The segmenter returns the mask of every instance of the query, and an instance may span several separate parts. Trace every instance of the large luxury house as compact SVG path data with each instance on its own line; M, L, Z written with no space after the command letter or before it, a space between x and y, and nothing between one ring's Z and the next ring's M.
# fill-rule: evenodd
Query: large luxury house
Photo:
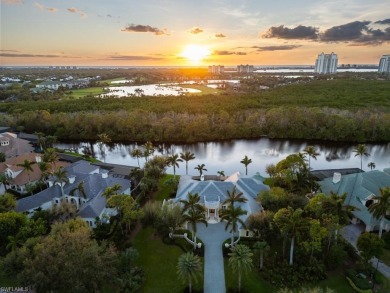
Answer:
M180 200L187 199L188 194L200 194L200 203L204 205L206 209L206 219L210 225L211 224L220 222L219 211L227 208L227 204L223 202L227 199L228 191L231 193L236 186L238 194L242 192L243 197L248 200L244 203L235 203L235 205L240 206L243 210L248 211L246 215L241 216L241 220L245 223L250 215L262 210L261 206L256 200L257 195L263 190L267 190L270 188L263 183L264 178L258 175L252 177L246 176L241 176L239 172L238 172L222 180L220 180L218 176L201 176L198 180L198 177L185 176L181 176L175 200L170 200L174 203L179 203ZM241 226L239 228L241 238L244 237L252 236L252 232Z
M97 219L103 221L107 220L110 216L116 214L116 210L106 207L107 202L103 194L107 187L111 187L117 184L122 188L117 193L130 195L130 190L131 186L130 181L114 174L106 169L101 168L88 162L82 160L71 164L64 168L67 173L69 183L62 183L54 177L49 178L49 187L41 192L29 197L23 198L17 201L16 212L24 212L30 215L37 209L48 209L64 200L73 204L77 207L78 215L92 227L96 227L96 223ZM83 193L79 188L81 182L83 187Z
M346 205L358 208L352 212L354 216L352 220L353 223L364 223L367 231L379 230L380 220L375 218L368 210L368 207L374 202L372 198L380 195L380 188L390 187L390 168L388 168L383 171L375 170L367 172L362 172L342 175L342 174L336 171L332 177L325 178L319 182L322 192L329 195L331 191L340 195L346 192L347 196L345 202ZM385 218L384 227L386 231L390 231L390 221Z
M34 151L34 147L30 144L30 141L21 138L16 134L9 132L3 132L5 133L0 133L0 152L5 154L5 158L9 158L28 153Z
M39 167L39 163L41 162L41 155L36 153L27 153L16 157L8 158L5 162L0 163L0 174L3 173L7 175L8 179L8 185L7 187L21 193L25 193L27 188L28 184L33 184L40 180L42 176L42 173ZM69 166L69 163L61 161L56 162L51 164L50 168L52 172L56 170L61 167ZM35 163L31 165L32 171L27 171L24 167L20 166L26 160Z

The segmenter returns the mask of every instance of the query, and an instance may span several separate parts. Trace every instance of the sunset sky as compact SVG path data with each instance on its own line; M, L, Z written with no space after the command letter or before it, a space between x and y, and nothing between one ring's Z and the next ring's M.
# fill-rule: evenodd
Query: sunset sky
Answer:
M250 0L136 0L36 0L1 0L1 22L0 65L80 65L149 66L200 66L218 64L229 66L240 64L269 65L313 65L318 53L338 53L339 64L378 64L381 55L390 53L390 0L274 0L270 1Z

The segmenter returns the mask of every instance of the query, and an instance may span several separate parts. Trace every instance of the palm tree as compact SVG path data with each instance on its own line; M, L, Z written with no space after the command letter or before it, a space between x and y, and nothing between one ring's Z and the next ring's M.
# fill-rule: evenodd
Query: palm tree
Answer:
M253 264L252 259L253 254L248 246L241 244L240 244L233 247L231 249L231 253L229 253L230 258L229 259L229 266L233 271L234 273L238 273L238 292L242 291L241 290L241 278L242 274L244 274L248 272L253 268Z
M244 196L243 198L243 192L238 192L237 188L238 187L234 186L232 191L227 190L227 198L223 203L223 204L227 204L234 205L235 201L236 202L244 203L248 201L247 200Z
M20 164L18 164L16 165L23 168L23 171L26 171L28 176L28 183L32 182L31 181L30 174L30 172L33 172L33 168L31 167L36 163L31 161L30 161L26 159Z
M173 154L175 155L168 156L167 161L168 167L170 164L173 168L174 172L174 177L176 177L176 167L180 168L179 167L178 161L179 162L183 162L183 161L179 156L178 154Z
M82 180L78 185L77 187L72 189L69 194L70 196L74 196L77 190L78 196L79 198L81 197L84 197L82 198L87 199L87 195L85 191L84 184L84 183ZM81 204L80 198L79 201L80 205Z
M113 193L116 195L118 194L118 190L119 192L122 188L123 187L119 184L118 183L114 184L111 188Z
M368 162L368 168L369 166L370 170L372 170L376 168L376 164L374 162L370 162L369 164Z
M115 195L115 192L112 187L107 187L102 194L106 199L108 199L112 196Z
M231 237L231 246L235 245L234 244L234 233L238 231L238 224L241 224L243 228L244 226L245 228L245 223L244 222L240 217L247 214L247 211L244 210L240 207L235 207L234 205L230 205L227 209L223 209L221 213L221 220L226 220L227 224L226 222L225 230L227 230L230 225L231 227L231 231L230 229Z
M310 159L312 158L316 160L318 155L320 155L317 151L315 147L311 145L309 145L304 149L304 153L308 155L309 165L309 171L310 169L311 163Z
M377 219L380 220L379 238L381 238L382 234L383 226L385 217L387 213L390 209L390 187L385 187L387 188L382 188L380 189L380 193L379 197L378 195L373 197L374 203L369 206L368 209L371 214Z
M203 171L207 171L206 167L205 169L205 164L200 164L202 165L197 165L194 169L198 170L200 174L201 177L203 173Z
M243 164L244 164L244 165L246 169L246 176L247 174L248 166L251 162L252 164L252 159L248 158L248 157L246 154L244 158L242 158L244 159L239 162Z
M51 170L50 166L47 162L43 161L37 164L39 168L41 173L41 177L40 179L46 186L46 182L50 174L50 170Z
M105 162L105 155L104 146L110 143L111 143L111 139L109 135L105 133L100 133L102 134L98 134L98 141L97 139L98 146L100 150L100 152Z
M196 228L198 222L204 223L207 227L208 225L208 224L205 217L205 210L203 206L202 207L201 205L202 209L190 209L183 215L183 219L191 224L192 232L192 240L194 244L194 250L196 247L196 241L197 237L196 236L197 229Z
M189 192L187 196L187 199L181 200L180 201L183 205L183 213L184 213L189 210L203 210L204 208L204 206L198 202L200 202L200 196L198 193L194 193L194 194Z
M66 170L61 166L57 171L53 172L53 175L56 177L55 182L57 182L60 184L62 199L65 196L63 188L64 184L69 182L69 180L68 175Z
M290 254L289 264L293 266L293 258L294 250L295 238L303 232L308 226L307 220L303 217L303 210L299 208L299 209L294 210L290 207L287 208L283 208L278 211L274 216L274 221L279 228L282 234L288 235L291 237Z
M146 163L148 160L149 156L153 155L155 151L155 149L153 145L149 140L148 142L147 142L143 145L144 149L143 156L145 157Z
M58 156L54 148L46 148L43 155L43 161L52 164L54 164L54 166L56 166L55 164L57 160L58 160Z
M200 274L202 270L202 267L201 262L199 257L195 255L191 252L187 252L187 253L181 255L178 260L177 268L177 272L179 279L186 283L188 282L189 286L189 292L192 292L192 284L193 282L197 282L197 279Z
M135 149L133 149L131 153L131 156L137 158L138 166L139 167L140 167L139 158L142 157L142 153L143 154L141 150L137 148Z
M217 174L222 177L224 177L225 176L225 172L223 171L217 171Z
M180 153L180 158L186 162L186 175L188 175L188 163L190 160L194 160L195 159L195 155L192 153L188 151L184 152L186 153Z
M361 157L361 171L363 170L362 167L362 160L363 156L367 156L367 158L370 154L367 151L366 145L364 144L360 144L352 151L356 153L354 157L359 156Z
M269 250L270 247L266 241L258 241L254 244L253 248L259 250L259 269L261 270L263 267L263 265L264 251Z

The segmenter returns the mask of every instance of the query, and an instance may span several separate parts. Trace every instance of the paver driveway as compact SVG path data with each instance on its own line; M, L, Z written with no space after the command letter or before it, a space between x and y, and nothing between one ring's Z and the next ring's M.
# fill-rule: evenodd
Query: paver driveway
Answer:
M225 229L225 222L221 222L216 224L209 224L206 228L206 225L202 223L197 224L197 235L203 242L205 246L204 265L204 293L222 293L226 292L225 278L224 271L224 265L222 249L222 244L225 240L230 238L229 228L227 232Z

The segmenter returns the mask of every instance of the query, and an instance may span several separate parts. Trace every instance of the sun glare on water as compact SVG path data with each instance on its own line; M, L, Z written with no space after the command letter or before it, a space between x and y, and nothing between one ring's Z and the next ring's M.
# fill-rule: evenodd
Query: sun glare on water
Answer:
M188 45L181 54L181 58L182 57L186 58L189 62L196 64L200 63L203 59L207 57L211 54L209 49L207 47L199 45Z

